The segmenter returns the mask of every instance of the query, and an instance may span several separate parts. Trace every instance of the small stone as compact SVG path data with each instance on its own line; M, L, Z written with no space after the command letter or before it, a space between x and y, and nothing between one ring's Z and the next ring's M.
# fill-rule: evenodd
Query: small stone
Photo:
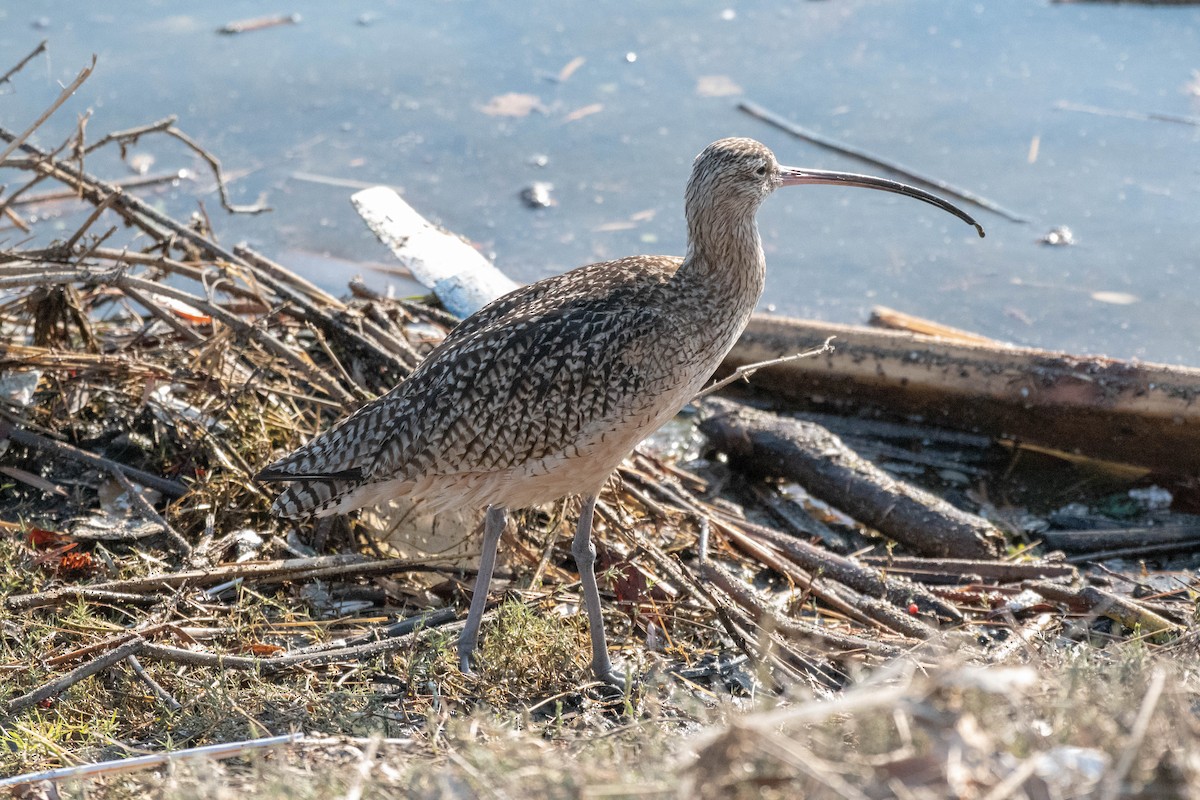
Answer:
M558 203L552 196L553 184L546 182L536 181L520 191L520 198L525 205L530 208L548 208Z

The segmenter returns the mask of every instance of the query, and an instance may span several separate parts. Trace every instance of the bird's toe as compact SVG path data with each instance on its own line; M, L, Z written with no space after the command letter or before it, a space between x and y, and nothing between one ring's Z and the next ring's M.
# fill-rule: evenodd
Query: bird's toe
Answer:
M614 670L610 668L606 671L597 671L596 676L598 680L622 694L626 692L628 684L625 678Z

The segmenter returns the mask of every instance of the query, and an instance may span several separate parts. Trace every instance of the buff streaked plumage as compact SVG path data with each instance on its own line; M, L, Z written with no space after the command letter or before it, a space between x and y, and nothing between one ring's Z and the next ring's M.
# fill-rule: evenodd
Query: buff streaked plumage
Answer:
M466 495L479 473L504 473L556 457L570 460L593 440L653 416L656 397L680 384L678 347L664 346L664 339L678 338L670 319L655 313L680 260L664 257L628 259L597 264L524 287L499 299L456 327L403 383L260 474L263 479L293 481L275 502L275 513L292 518L346 511L345 505L372 485L389 483L401 489L423 483L425 507L436 511L456 501L453 483L461 481ZM524 505L556 499L547 496L534 498Z

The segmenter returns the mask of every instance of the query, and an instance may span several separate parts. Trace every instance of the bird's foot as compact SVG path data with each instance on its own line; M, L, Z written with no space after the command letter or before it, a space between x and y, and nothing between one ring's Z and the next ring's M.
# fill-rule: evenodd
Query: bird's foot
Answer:
M628 683L624 676L620 675L610 667L606 670L596 670L595 673L597 679L607 686L624 695L628 687Z
M474 655L473 651L464 652L460 651L458 655L460 672L465 675L474 677L476 674L473 667Z

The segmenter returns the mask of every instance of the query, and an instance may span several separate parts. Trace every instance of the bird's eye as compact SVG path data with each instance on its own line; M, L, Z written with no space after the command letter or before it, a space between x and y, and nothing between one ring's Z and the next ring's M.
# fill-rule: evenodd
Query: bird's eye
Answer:
M765 177L768 171L766 165L764 164L758 167L755 171L755 174L761 177Z

